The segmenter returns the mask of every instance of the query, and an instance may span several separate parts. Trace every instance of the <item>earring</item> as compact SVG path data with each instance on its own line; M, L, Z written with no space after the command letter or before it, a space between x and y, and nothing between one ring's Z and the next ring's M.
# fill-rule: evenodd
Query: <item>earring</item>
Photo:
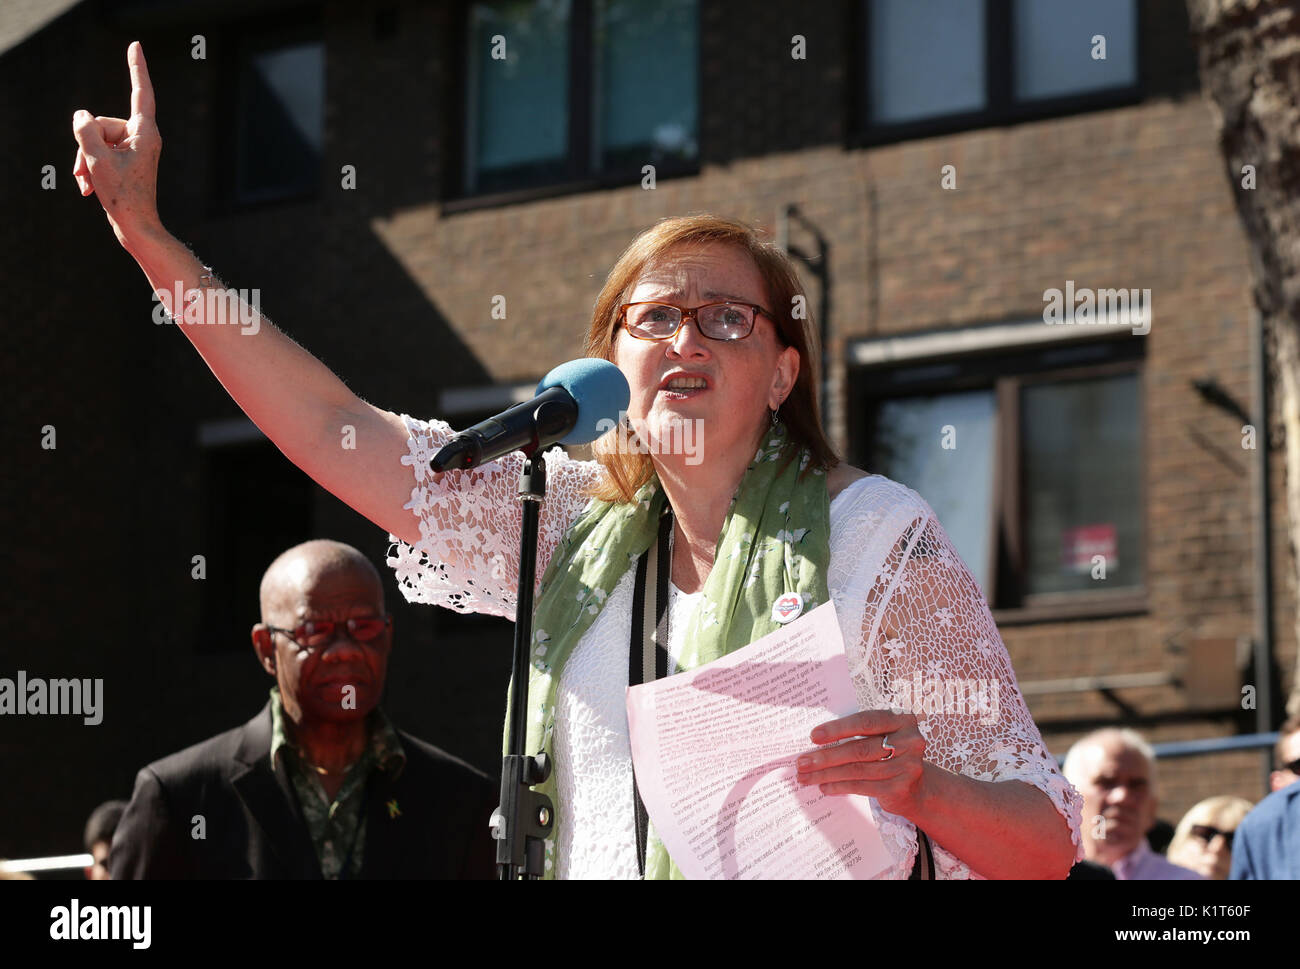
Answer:
M779 404L778 407L770 412L771 418L771 426L775 429L780 422L779 413Z

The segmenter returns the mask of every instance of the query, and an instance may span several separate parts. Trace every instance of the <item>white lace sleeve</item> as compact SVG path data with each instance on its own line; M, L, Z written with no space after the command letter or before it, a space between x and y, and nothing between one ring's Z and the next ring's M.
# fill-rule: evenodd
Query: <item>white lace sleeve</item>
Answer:
M516 491L524 457L517 452L472 470L446 472L436 483L428 462L455 432L443 421L425 422L401 415L408 432L408 454L400 460L411 468L415 479L410 502L405 505L418 518L421 541L414 547L392 535L388 563L395 571L399 587L407 601L434 604L465 613L474 612L514 619L519 568L519 537L523 515ZM603 472L598 463L574 460L557 447L547 452L547 492L539 520L536 574L539 581L562 534L588 503L588 491Z
M882 486L874 490L887 498L862 515L877 540L876 563L865 563L872 571L855 584L866 592L859 649L849 651L862 708L898 706L916 714L927 744L926 759L947 770L985 781L1021 780L1045 792L1068 824L1079 860L1084 855L1080 835L1082 798L1061 774L1049 753L1020 693L1010 659L980 589L929 506L910 489L881 478ZM938 878L981 878L940 844L933 844Z

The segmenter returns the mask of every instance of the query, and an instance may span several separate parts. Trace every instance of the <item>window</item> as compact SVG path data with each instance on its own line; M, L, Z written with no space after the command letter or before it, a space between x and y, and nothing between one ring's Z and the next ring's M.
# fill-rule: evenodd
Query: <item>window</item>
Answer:
M238 202L266 201L310 193L319 186L323 136L324 92L324 46L317 39L249 46L240 51L238 100L235 193Z
M1136 6L1133 0L1090 0L1083 4L1070 0L1014 0L1012 7L1015 93L1018 100L1042 99L1133 86L1137 81ZM1102 53L1098 38L1105 40L1104 58L1095 55Z
M259 616L259 590L263 572L282 551L311 537L312 525L313 483L255 430L231 436L201 428L201 442L204 446L203 477L203 580L194 583L201 598L201 625L194 648L204 653L239 652L251 649L249 631Z
M568 92L569 84L569 3L476 4L472 9L470 39L471 70L469 130L473 141L468 174L469 190L490 191L523 184L560 179L568 168L569 144Z
M670 159L685 160L696 158L698 41L694 0L672 0L666 3L647 3L640 0L607 0L596 4L594 112L593 164L602 170L637 170L646 163L658 164Z
M992 606L1031 618L1141 609L1145 588L1141 382L1142 341L1129 339L858 369L849 382L854 412L850 428L854 462L913 488L930 504Z
M873 141L1018 120L1132 99L1138 88L1138 21L1136 0L904 0L862 0L860 7L864 64L861 70L861 126Z
M993 390L976 390L956 393L931 394L880 401L872 456L868 469L905 483L925 497L939 517L959 554L987 595L992 590L994 485L996 428L996 405ZM945 435L951 447L943 447Z
M1094 589L1097 583L1092 574L1103 559L1108 587L1129 587L1141 584L1142 526L1138 499L1141 474L1137 374L1130 372L1023 384L1019 389L1023 540L1025 561L1023 591L1025 598Z
M642 165L689 166L697 156L698 16L696 0L514 0L473 4L469 12L464 191L472 195L602 177L640 177Z
M869 45L870 82L868 87L871 121L879 125L984 109L986 103L984 10L981 3L968 0L877 0L871 6Z

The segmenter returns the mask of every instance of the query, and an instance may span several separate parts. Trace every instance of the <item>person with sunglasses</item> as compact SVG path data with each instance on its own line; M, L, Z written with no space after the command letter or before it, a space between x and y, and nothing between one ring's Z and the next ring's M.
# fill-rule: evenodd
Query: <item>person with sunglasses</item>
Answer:
M491 843L484 832L496 800L496 788L482 772L393 726L379 706L392 645L392 617L385 612L382 584L375 568L357 549L342 543L317 539L286 550L267 569L260 588L261 620L252 627L252 641L260 665L275 682L266 705L249 723L146 766L137 776L134 793L114 836L108 860L113 879L201 878L218 879L492 878L495 870Z
M811 725L807 746L796 755L788 780L827 797L866 797L889 859L876 876L1064 878L1081 853L1080 798L1056 767L1026 706L987 602L928 503L908 487L842 463L823 432L819 399L821 355L805 292L790 257L749 225L705 214L664 219L638 236L613 265L595 302L584 354L613 361L628 379L632 397L617 429L596 442L594 462L547 454L548 492L540 514L527 750L550 753L555 768L541 787L554 801L552 836L546 840L545 876L575 878L671 878L681 871L636 808L626 707L636 564L659 541L669 671L694 668L748 644L819 606L834 602L860 712ZM519 554L518 453L472 469L433 474L428 462L453 433L447 422L419 420L369 404L250 306L250 326L207 326L205 290L230 291L161 223L154 198L161 142L143 50L130 45L131 118L74 115L76 181L84 195L97 195L118 240L139 264L162 304L232 397L286 456L325 488L390 533L396 581L407 600L515 619ZM930 697L979 684L986 703L922 704L920 678ZM692 454L671 446L672 435L687 424L694 430ZM339 429L347 426L354 448L337 447ZM613 447L626 436L644 447Z
M1300 740L1300 716L1292 716L1281 726L1275 749L1276 768L1269 777L1272 790L1239 824L1234 834L1230 878L1236 880L1291 880L1300 879L1300 784L1296 781L1300 768L1300 752L1295 744Z
M1275 768L1270 774L1270 791L1278 791L1300 780L1300 714L1289 718L1280 728L1274 751Z
M1232 844L1237 827L1253 806L1250 801L1239 797L1224 795L1203 799L1188 810L1178 824L1167 852L1168 860L1197 872L1207 879L1223 880L1228 878L1231 867Z

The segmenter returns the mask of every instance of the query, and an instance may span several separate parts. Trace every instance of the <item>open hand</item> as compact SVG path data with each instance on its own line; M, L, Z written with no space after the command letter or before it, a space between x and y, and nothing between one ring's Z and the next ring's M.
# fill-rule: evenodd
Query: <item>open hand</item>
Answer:
M82 109L73 116L73 132L79 147L73 172L83 196L96 193L120 243L128 247L128 240L140 232L161 227L156 204L156 186L161 140L155 121L154 94L141 44L134 42L128 47L127 58L131 81L131 110L129 119L93 115Z

